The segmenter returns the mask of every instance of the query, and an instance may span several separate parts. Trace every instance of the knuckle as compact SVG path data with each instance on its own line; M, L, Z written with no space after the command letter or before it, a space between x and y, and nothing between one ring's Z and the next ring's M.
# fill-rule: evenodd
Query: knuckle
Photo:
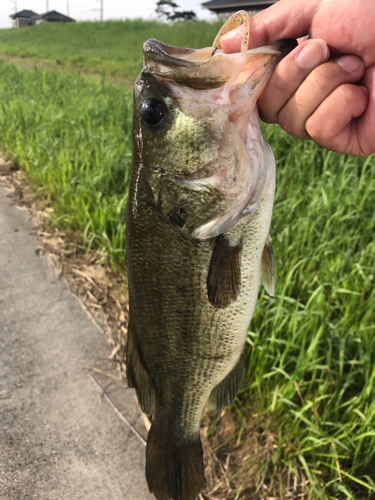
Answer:
M297 137L301 137L301 127L297 124L299 123L293 113L292 113L287 109L283 108L278 115L278 122L282 128L284 130L288 133L293 135Z
M278 117L278 122L282 129L289 133L293 133L292 127L292 123L290 119L289 118L288 113L283 109L279 112Z
M364 93L357 85L350 83L346 83L338 86L334 91L337 95L337 99L345 105L345 103L350 103L354 102L358 105L367 104L367 99Z
M318 120L313 115L306 121L305 128L307 134L314 140L319 143L322 139L326 137L326 135L323 126L322 128L322 123Z
M312 79L313 78L314 82L313 82L316 89L323 93L327 91L327 87L328 87L333 84L332 83L332 78L330 78L328 69L329 63L327 63L322 65L315 68L311 74Z
M353 96L353 87L355 86L348 84L341 84L332 92L332 96L338 101L344 103L350 100Z
M278 115L278 122L283 129L287 132L293 135L305 140L306 136L305 123L308 117L309 111L309 104L305 99L300 96L295 95L288 103L288 104L281 109Z
M310 77L314 80L314 85L318 87L320 91L327 92L327 89L332 89L343 83L347 82L350 83L353 79L358 77L357 72L348 73L341 64L337 63L337 61L330 61L316 67L312 72Z
M290 92L290 82L288 82L288 80L284 78L281 72L281 67L279 71L275 71L272 78L272 83L275 91L280 94L282 95L287 94Z

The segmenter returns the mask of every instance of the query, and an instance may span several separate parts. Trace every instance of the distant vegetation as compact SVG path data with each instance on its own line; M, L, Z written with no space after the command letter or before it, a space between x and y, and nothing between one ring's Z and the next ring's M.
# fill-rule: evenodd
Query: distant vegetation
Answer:
M309 141L301 141L285 134L279 128L268 126L264 130L277 158L277 189L271 233L276 257L276 294L273 299L262 292L248 335L245 376L236 412L246 422L249 404L253 412L269 416L277 424L266 432L276 432L277 444L269 461L261 464L262 469L276 484L281 477L279 466L301 471L308 481L309 499L374 499L375 486L375 156L366 159L334 154L318 147ZM111 256L113 264L124 267L124 227L131 158L132 98L130 93L101 82L92 82L77 76L23 70L0 62L0 143L12 160L26 170L30 183L54 206L53 223L79 237L87 249L94 244ZM50 25L6 32L18 46L45 57L72 58L76 53L92 63L95 52L102 68L109 62L139 71L142 40L152 35L172 43L205 45L213 38L200 25L190 41L180 27L140 22L114 23L85 23L58 27ZM256 454L247 458L239 472L244 481L257 460ZM132 50L126 50L132 40Z
M204 21L182 22L167 24L159 21L131 20L119 21L67 23L43 23L35 27L18 29L0 30L0 52L9 56L51 61L57 64L99 72L105 72L109 75L124 76L131 80L135 79L140 71L142 64L142 44L149 38L156 38L169 44L197 48L211 45L223 22L209 23Z
M185 11L177 10L181 7L172 0L158 0L155 12L162 19L168 21L185 20L196 21L196 15L194 11Z

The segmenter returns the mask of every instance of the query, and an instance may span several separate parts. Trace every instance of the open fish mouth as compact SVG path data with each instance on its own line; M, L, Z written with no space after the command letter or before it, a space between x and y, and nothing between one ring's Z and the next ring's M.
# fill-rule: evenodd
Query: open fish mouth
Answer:
M269 158L272 153L262 137L258 118L257 101L269 80L278 62L296 46L296 40L283 40L270 45L237 53L227 54L217 48L190 49L172 46L151 38L144 43L144 75L149 74L165 89L175 108L184 116L198 120L211 119L211 134L222 137L216 160L201 165L201 169L176 175L174 182L179 184L182 189L195 191L207 189L221 194L226 200L216 216L193 229L191 234L194 238L203 239L211 238L228 230L245 214L255 209L265 187L273 175Z
M230 82L232 86L240 85L256 74L256 82L265 82L259 90L261 92L278 62L297 46L296 40L282 40L273 44L233 54L227 54L220 50L216 50L211 47L200 49L189 49L168 45L155 39L149 39L144 44L144 67L154 75L164 80L169 80L199 90L206 90L218 88Z

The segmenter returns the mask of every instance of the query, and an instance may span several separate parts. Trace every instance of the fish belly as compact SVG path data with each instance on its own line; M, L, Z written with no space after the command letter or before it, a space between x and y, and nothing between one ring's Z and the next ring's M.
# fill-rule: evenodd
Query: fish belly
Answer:
M224 308L214 307L207 299L207 275L212 254L212 241L200 241L187 237L177 228L159 216L154 207L142 202L139 189L130 191L130 196L139 196L139 201L132 203L137 207L136 211L129 210L127 220L127 261L129 285L130 311L135 339L140 358L150 378L154 400L152 417L161 439L182 443L193 439L198 434L201 415L213 389L234 369L242 354L250 321L256 304L260 279L259 274L261 256L270 227L274 193L274 180L268 184L255 210L242 218L225 235L231 242L242 241L241 267L241 290L236 300Z

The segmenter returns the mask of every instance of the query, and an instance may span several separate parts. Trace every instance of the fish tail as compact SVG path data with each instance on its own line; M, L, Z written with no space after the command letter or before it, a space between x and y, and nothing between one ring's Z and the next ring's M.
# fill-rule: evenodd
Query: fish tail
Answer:
M195 441L181 445L176 445L164 442L156 436L152 426L148 435L146 453L146 478L151 493L153 493L157 500L194 500L203 488L205 481L204 477L203 456L202 446L199 435Z

